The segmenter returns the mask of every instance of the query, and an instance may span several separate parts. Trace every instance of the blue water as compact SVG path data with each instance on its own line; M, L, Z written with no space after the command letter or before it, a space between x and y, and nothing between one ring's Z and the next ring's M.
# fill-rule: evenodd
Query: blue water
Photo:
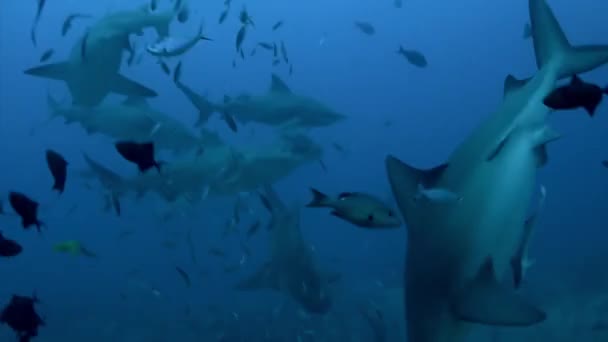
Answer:
M105 212L99 189L89 190L77 173L86 167L81 152L88 152L122 175L136 175L135 169L117 156L108 137L87 134L79 127L56 120L32 134L30 130L48 118L47 88L59 99L69 99L67 88L60 82L28 77L22 71L36 65L43 50L55 48L54 62L65 59L75 41L93 21L79 20L65 39L59 35L65 15L76 11L100 17L107 12L138 7L142 1L47 1L38 29L38 48L33 47L29 37L36 6L35 1L4 1L0 6L0 192L21 191L41 202L41 219L49 226L40 233L22 229L14 215L0 216L0 230L24 245L24 252L16 258L0 260L0 306L7 302L12 294L37 295L42 300L37 308L46 323L34 341L298 341L373 341L371 331L359 313L360 304L373 299L384 312L390 341L403 341L401 299L386 296L387 289L401 287L406 229L377 231L359 229L328 214L326 210L302 209L302 230L320 266L342 273L342 280L333 287L334 306L325 317L307 315L288 298L272 291L237 292L232 289L236 281L256 270L268 257L267 232L261 231L251 242L252 256L236 273L226 273L223 267L240 262L240 237L255 218L268 219L261 204L252 199L253 215L245 215L239 235L222 238L222 228L232 214L234 197L211 197L165 222L158 217L176 208L153 196L124 199L122 218ZM323 146L327 173L316 163L306 163L274 185L286 202L307 203L310 185L332 194L344 191L364 191L388 200L391 196L384 169L384 157L390 153L421 168L441 164L474 127L499 106L505 74L527 77L536 71L531 40L521 38L527 17L527 0L404 1L403 9L394 9L392 0L372 1L233 1L231 14L222 26L217 23L224 1L191 1L191 19L185 24L173 24L171 33L191 35L204 17L206 34L215 41L200 44L184 57L183 82L216 101L241 92L263 93L268 87L271 72L277 72L296 93L309 95L349 117L334 126L312 129L309 135ZM565 137L549 146L550 163L540 171L540 181L547 188L548 198L530 253L535 261L524 290L557 314L541 326L520 330L479 328L478 341L608 341L608 328L592 329L594 322L608 319L608 171L599 163L608 157L608 105L604 102L591 119L582 110L554 113L550 122ZM549 1L572 44L607 43L608 2L595 0ZM157 90L161 95L150 102L153 107L192 126L197 112L148 54L140 65L120 70L125 75ZM291 77L285 64L274 68L267 54L260 52L233 67L235 35L239 27L237 15L244 2L257 25L244 42L247 52L258 40L285 40L294 71ZM52 182L43 154L48 147L61 152L70 163L66 192L60 197L50 191ZM53 252L52 245L70 239L80 240L100 256L95 260ZM216 116L207 126L235 145L251 144L247 126L235 137ZM417 69L395 53L399 45L421 51L429 60L429 68ZM583 76L586 81L605 85L608 81L607 66ZM376 34L368 37L353 27L354 20L368 21L376 27ZM184 235L191 228L198 263L193 263ZM208 255L209 246L220 246L228 251L227 261ZM188 289L175 270L176 264L189 272L193 285ZM16 340L7 325L0 326L0 341ZM347 155L332 148L334 141L347 148ZM279 19L285 25L275 33L270 28ZM124 238L117 237L127 229L135 234ZM118 102L121 97L111 96L105 101ZM272 141L258 134L255 139Z

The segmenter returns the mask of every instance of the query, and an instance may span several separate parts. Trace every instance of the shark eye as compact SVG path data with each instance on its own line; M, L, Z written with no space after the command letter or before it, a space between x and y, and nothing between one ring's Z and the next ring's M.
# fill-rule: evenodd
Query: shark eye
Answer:
M369 216L368 214L367 220L370 222L374 221L374 217L371 213Z
M389 210L388 212L388 216L391 217L395 216L394 215L392 211L393 210Z

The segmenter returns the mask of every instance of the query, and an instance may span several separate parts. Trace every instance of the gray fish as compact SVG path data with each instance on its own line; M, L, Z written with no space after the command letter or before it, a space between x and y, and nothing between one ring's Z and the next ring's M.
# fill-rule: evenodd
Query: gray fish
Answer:
M409 63L415 66L422 68L426 67L428 64L426 59L424 55L421 53L415 50L407 50L405 49L401 46L399 46L399 50L396 52L405 58Z
M287 54L286 47L283 41L280 42L281 53L286 64L289 64L289 62Z
M174 76L173 78L175 83L179 83L181 78L181 69L182 63L180 60L174 70Z
M41 63L48 61L52 56L54 53L54 49L51 48L47 50L41 55L40 60Z
M245 38L246 34L246 25L243 25L238 32L236 38L236 50L238 53L241 49L241 46Z
M164 61L160 60L158 62L160 65L163 71L166 75L171 75L171 71L169 67Z
M191 281L189 275L181 268L177 266L176 265L176 270L181 277L184 281L187 287L191 287Z
M273 212L273 209L271 204L267 197L263 194L259 192L258 191L258 195L260 199L260 200L265 208L271 213Z
M219 18L218 23L221 24L225 21L229 13L229 8L226 8L221 14Z
M313 198L307 207L316 208L325 207L333 209L331 214L357 226L365 228L393 228L401 226L401 221L396 214L381 201L373 196L364 193L356 192L344 192L339 194L337 198L332 198L311 187Z
M368 22L359 21L355 21L354 24L356 28L357 28L362 32L367 35L374 35L376 31L372 24L371 24Z
M82 14L74 13L76 14L71 14L67 16L63 23L62 27L61 32L62 37L64 37L72 27L74 20L78 19L79 18L90 18L93 16L86 14Z
M283 23L283 21L281 20L277 22L272 26L272 30L275 31L281 27L282 27Z

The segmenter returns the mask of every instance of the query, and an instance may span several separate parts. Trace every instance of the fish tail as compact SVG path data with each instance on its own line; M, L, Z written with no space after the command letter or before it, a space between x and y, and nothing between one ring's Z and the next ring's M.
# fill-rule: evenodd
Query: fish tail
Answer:
M328 196L321 192L313 188L309 188L313 196L313 198L310 203L309 203L305 206L309 207L322 207L327 206L328 202Z
M53 185L52 190L55 190L59 192L59 194L62 194L64 190L59 184L60 183L55 182Z

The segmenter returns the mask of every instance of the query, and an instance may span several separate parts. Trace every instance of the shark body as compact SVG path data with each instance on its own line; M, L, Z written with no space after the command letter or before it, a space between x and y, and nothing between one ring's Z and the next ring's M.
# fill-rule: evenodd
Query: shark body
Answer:
M391 155L386 158L386 168L393 193L408 226L408 239L405 275L405 306L408 341L425 342L458 342L465 341L473 323L502 326L530 326L546 319L545 313L517 294L511 286L503 285L500 280L509 272L510 262L519 249L527 215L536 182L537 170L547 162L546 144L560 137L546 124L550 111L543 103L543 99L555 88L558 80L591 70L608 62L608 46L590 46L574 47L569 44L552 11L544 0L528 0L538 71L533 77L525 81L518 81L512 77L506 78L504 99L498 110L477 128L453 153L447 163L428 170L421 170L406 164ZM411 201L420 185L450 189L462 198L461 202L445 205Z
M271 209L270 238L271 255L270 260L261 267L256 273L237 284L237 289L241 290L272 289L288 294L308 312L318 314L325 314L331 307L331 300L328 290L328 285L331 280L329 276L322 274L315 265L311 249L305 242L301 234L299 208L288 208L270 186L265 186L265 196L269 201Z
M50 79L64 81L67 85L72 97L73 103L77 105L91 107L98 105L110 92L127 96L152 97L158 95L155 91L127 78L119 73L124 50L131 50L130 39L131 34L142 35L144 29L154 28L160 37L166 37L169 33L169 25L177 13L175 9L159 12L150 12L147 4L139 8L111 13L98 20L73 46L67 60L63 62L47 64L25 70L25 74Z

